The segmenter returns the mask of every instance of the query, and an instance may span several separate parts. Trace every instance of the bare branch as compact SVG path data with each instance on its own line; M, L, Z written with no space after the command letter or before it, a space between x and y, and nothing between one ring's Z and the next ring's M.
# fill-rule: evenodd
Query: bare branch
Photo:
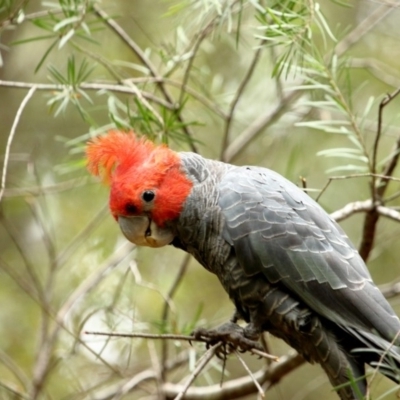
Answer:
M224 153L228 146L231 126L233 119L236 107L242 95L254 72L260 58L263 49L262 46L265 40L262 40L258 48L254 54L253 58L243 79L240 84L232 101L230 107L225 126L223 137L221 152L221 159L224 159Z
M147 67L153 77L158 78L160 77L155 67L142 50L131 38L119 24L113 19L103 10L96 4L94 4L93 8L95 12L124 42L139 58L143 64ZM175 101L171 95L167 90L162 80L157 80L157 84L163 95L169 104L174 105ZM179 109L179 103L176 110L176 114L177 118L182 125L183 132L191 139L192 138L192 134L187 126L184 121L181 114L177 109ZM189 140L189 144L191 147L192 151L197 152L196 147L192 140Z
M352 58L348 61L347 65L352 68L361 68L368 69L376 78L390 86L395 87L400 87L400 80L397 75L397 71L391 68L387 64L373 58Z
M390 4L383 4L378 7L355 27L351 32L336 45L335 50L335 54L339 56L344 54L350 47L363 37L365 37L366 33L372 30L379 22L390 14L394 10Z
M185 395L185 400L202 400L206 398L208 400L231 400L255 393L257 391L252 378L248 376L224 382L222 386L218 384L198 387L192 387L188 389ZM253 374L254 378L262 385L268 382L272 386L288 374L297 368L305 362L301 356L295 353L293 353L281 357L279 362L270 365L260 370ZM169 383L163 384L167 400L174 399L182 390L182 386L177 384Z
M78 247L84 243L84 238L88 236L89 233L93 231L93 229L97 227L102 220L103 220L109 205L104 205L96 214L83 228L66 246L66 247L61 250L57 255L56 259L56 263L60 266L64 264Z
M380 102L378 116L378 122L377 131L373 147L372 164L372 169L371 171L374 175L376 172L377 157L378 147L382 132L383 116L383 110L392 100L398 96L400 92L400 87L397 90L390 94L389 94ZM372 176L372 184L374 196L379 193L375 193L375 178L376 177ZM376 200L375 196L373 200Z
M358 201L350 203L345 206L341 209L334 212L330 214L330 217L336 221L337 222L339 222L358 212L366 212L371 210L373 206L371 200L368 200L364 201Z
M212 26L215 24L215 20L209 22L205 28L201 30L195 39L195 42L193 46L187 67L186 67L182 81L182 84L179 96L178 104L182 104L184 100L184 95L186 91L186 87L190 76L190 72L194 63L195 57L199 50L202 43L205 39L211 30Z
M191 256L188 252L184 257L177 275L167 295L167 301L165 301L162 313L161 320L165 327L168 317L170 308L170 302L174 296L174 295L180 284L186 272L189 265L191 258ZM161 377L164 378L165 376L165 367L168 356L168 343L165 341L163 341L161 351Z
M395 345L399 337L400 333L400 331L398 331L391 341L389 346L383 351L378 361L371 377L368 383L367 390L365 395L365 399L370 399L370 386L374 379L375 380L377 375L379 371L379 367L383 365L384 365L384 360L386 355L389 354L391 348L395 347L397 350L397 345Z
M375 207L368 212L364 221L362 239L359 250L361 257L366 261L373 247L376 231L377 224L380 215L377 211L376 207L378 206L377 202L381 202L389 183L389 178L393 172L398 162L400 141L397 141L397 151L394 152L392 157L387 164L384 170L385 176L377 182L375 176L378 145L381 136L382 126L382 115L384 107L390 103L400 92L400 88L388 95L381 101L379 108L377 131L373 148L371 171L373 173L371 183L371 187L372 199Z
M377 206L376 211L381 215L389 218L397 222L400 222L400 213L397 211L387 207L383 206Z
M204 340L197 339L193 336L176 334L155 334L138 332L126 333L113 332L91 331L85 331L84 333L89 335L104 336L111 337L134 338L140 338L149 339L162 340L169 339L173 340L194 341L202 341Z
M127 379L123 379L119 382L113 385L108 385L103 391L103 399L114 399L122 396L130 392L137 387L142 385L145 382L150 380L152 381L157 379L156 372L152 369L147 369L142 371ZM168 360L166 364L166 369L170 371L182 366L183 364L187 364L188 360L187 350L176 355L173 360Z
M65 328L65 318L68 312L70 312L80 299L86 295L97 286L99 282L103 279L107 271L120 263L132 250L132 244L127 242L114 254L97 270L79 285L71 294L58 311L55 317L56 324L51 333L48 334L46 341L41 347L34 366L33 375L33 386L30 395L32 399L38 398L45 381L51 369L49 367L51 360L52 350L61 328ZM43 312L49 312L45 308Z
M389 299L397 296L400 295L400 281L396 281L392 282L382 285L379 286L379 289L385 297L385 298Z
M242 358L237 350L235 350L235 354L236 356L239 360L246 371L248 375L252 380L254 383L254 384L258 391L260 397L261 396L263 398L265 397L264 392L262 388L247 365Z
M180 387L180 392L176 395L175 400L181 400L193 382L214 356L217 352L218 348L222 346L222 341L209 348L200 360L198 364L187 381L184 385Z
M6 177L9 157L10 155L11 145L19 122L22 114L28 102L35 92L37 88L36 85L33 85L28 92L21 103L18 109L7 141L3 165L0 190L0 202L1 202L5 188L6 182Z
M216 103L208 99L208 98L186 84L184 88L185 93L186 93L220 117L226 120L227 116L225 111ZM144 78L132 78L128 79L138 84L143 83L153 83L161 81L168 85L176 87L183 90L183 85L181 82L170 79L169 78L161 77L156 78L152 77L146 77Z
M293 91L282 98L278 105L273 109L258 118L241 133L225 150L221 159L226 162L232 162L238 155L242 151L249 145L251 141L255 139L263 130L274 123L292 107L296 100L298 100L304 94L300 91Z
M25 390L29 388L30 384L30 380L23 370L6 352L1 349L0 350L0 360L3 366L4 366L14 375Z
M157 340L179 340L191 342L201 342L208 343L207 339L198 338L194 336L190 335L172 334L157 334L136 332L130 333L107 332L95 331L86 331L83 333L90 335L94 335L111 337L134 338L139 338ZM253 348L248 351L263 358L278 361L278 357L266 353L255 348Z
M137 88L135 88L130 85L119 85L103 83L87 83L83 82L76 86L76 88L86 90L107 91L132 95L137 96L138 93ZM62 91L68 86L59 84L38 84L26 82L8 81L0 80L0 87L11 87L17 89L24 89L29 88L36 87L37 90L52 91ZM150 93L140 91L141 96L170 110L175 110L175 106L171 103L157 97Z
M104 277L109 270L114 268L124 260L131 253L135 246L129 242L126 242L116 251L100 266L79 285L70 295L59 310L57 314L56 319L59 325L54 329L53 336L58 332L59 327L63 325L67 313L71 311L78 301L96 287L98 284Z
M53 185L43 186L35 186L23 188L6 188L3 194L3 198L10 198L27 196L28 195L34 197L45 194L54 194L59 193L73 189L82 186L86 184L88 179L86 178L76 178L68 180Z

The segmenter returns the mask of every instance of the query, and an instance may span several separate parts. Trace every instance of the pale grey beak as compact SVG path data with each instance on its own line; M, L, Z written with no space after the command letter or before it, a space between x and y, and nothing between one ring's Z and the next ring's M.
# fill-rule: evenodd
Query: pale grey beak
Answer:
M170 244L174 237L173 233L167 228L161 228L154 223L148 216L136 216L132 217L118 216L118 222L121 230L126 238L133 243L139 246L160 247Z

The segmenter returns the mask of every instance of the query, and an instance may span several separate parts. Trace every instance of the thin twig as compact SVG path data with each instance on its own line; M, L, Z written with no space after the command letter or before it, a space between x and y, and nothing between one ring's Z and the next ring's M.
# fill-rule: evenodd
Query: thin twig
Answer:
M183 386L180 391L175 398L175 400L181 400L193 382L214 356L217 352L218 348L222 346L222 342L220 342L216 344L209 348L200 360L197 366L192 373L187 381Z
M155 116L161 126L164 127L164 121L160 115L151 105L142 94L142 93L132 81L129 80L125 83L130 87L131 87L136 96L141 103Z
M70 295L58 311L56 317L52 316L56 323L51 333L48 334L46 342L41 349L35 362L32 392L30 394L32 398L37 398L46 379L51 370L49 367L51 360L52 350L58 336L60 329L68 330L65 326L65 317L83 296L87 295L93 288L95 288L104 277L109 269L113 268L121 262L132 250L132 246L128 241L97 270L78 286L76 290ZM50 310L44 309L45 313ZM111 365L107 364L112 370Z
M383 177L378 177L380 178L378 182L374 181L374 190L376 193L374 200L381 200L385 192L390 181L395 179L390 179L397 165L399 159L400 151L400 136L396 142L394 149L392 152L392 156L384 168L383 173ZM377 151L379 139L382 129L383 119L382 115L384 107L392 101L400 92L400 87L396 91L391 94L388 94L385 99L382 100L379 107L378 124L376 139L374 145L374 156L376 161L377 155Z
M23 387L25 391L29 388L30 384L30 377L28 377L21 367L17 364L17 360L15 360L8 355L4 350L0 349L0 359L1 363L17 380L19 382L18 385Z
M63 324L66 316L79 301L83 297L96 287L107 274L108 271L114 268L122 262L132 251L136 247L129 242L124 242L124 244L116 251L101 265L90 275L73 291L60 308L57 313L56 320L60 326ZM52 335L55 335L58 330L56 328Z
M142 50L137 44L118 23L96 4L94 4L93 8L95 12L124 42L137 56L148 69L152 76L158 78L159 75L155 67ZM182 125L182 129L190 140L188 142L192 150L197 153L197 149L192 139L192 134L185 123L179 110L179 103L178 105L178 109L175 108L176 117ZM163 82L160 79L157 83L160 90L169 104L174 105L175 103L173 98L166 88Z
M136 332L128 333L111 332L93 331L85 331L84 333L88 335L105 336L111 337L134 338L152 339L157 340L161 339L162 340L169 339L173 340L196 341L202 341L204 340L197 339L193 336L189 335L169 334L156 334Z
M372 162L372 171L371 169L372 174L376 174L378 147L382 132L383 118L383 111L386 106L395 98L400 94L400 88L399 88L391 94L387 94L385 98L383 98L379 105L378 118L378 122L377 131L373 147ZM376 180L374 176L372 176L372 180L373 200L378 200L375 198L376 194Z
M28 289L27 292L30 296L41 304L45 296L43 286L38 274L32 261L31 254L27 248L26 250L26 243L20 240L20 232L4 214L0 207L0 220L3 224L12 242L15 246L20 255L23 262L25 272L19 274L13 270L15 268L7 268L5 262L3 265L5 270L16 282L20 286L25 289Z
M277 361L275 362L279 361L279 357L277 356L272 355L260 350L253 348L254 349L250 349L249 351L254 354L269 360Z
M153 371L156 371L155 377L155 381L157 393L157 399L160 400L165 400L165 397L162 391L162 388L164 381L162 377L162 366L155 347L155 343L152 341L147 341L147 346Z
M400 87L400 81L397 70L391 67L385 63L381 61L377 60L373 58L352 58L347 62L347 66L351 68L356 68L365 69L369 70L372 75L389 86L394 87Z
M67 262L72 255L77 249L81 245L85 243L85 238L87 238L92 231L97 227L104 218L108 209L108 205L104 205L88 223L84 227L81 231L77 233L75 237L67 244L65 248L57 254L56 260L57 264L61 267L65 262Z
M400 222L400 213L397 211L387 207L383 206L377 206L376 209L378 213L379 214L383 216L387 217L397 222Z
M26 394L19 391L14 387L11 387L11 385L8 385L3 382L0 382L0 387L9 392L12 394L12 397L7 397L9 398L18 399L22 399L31 400L31 398Z
M21 0L19 5L14 4L14 9L7 17L7 18L0 22L0 28L4 28L8 26L6 25L13 24L14 24L17 19L19 14L27 4L28 4L29 0ZM4 11L5 7L1 10ZM11 2L10 5L12 4Z
M400 143L398 139L397 144L397 151L395 151L392 157L385 166L384 171L385 177L376 182L376 177L372 174L371 191L374 208L369 211L366 215L363 226L362 240L359 248L359 252L362 258L366 261L373 247L376 233L376 229L380 214L377 212L377 208L380 204L390 181L389 178L394 171L399 159L399 149ZM386 97L380 104L378 116L378 123L376 136L373 149L373 160L371 168L371 172L375 172L378 145L381 135L383 119L382 116L383 108L393 100L400 92L400 88Z
M236 379L225 382L222 387L218 384L210 385L206 386L192 387L186 391L185 400L222 400L240 398L252 394L256 391L253 380L250 377L246 376L241 378ZM255 379L261 384L270 383L269 388L271 387L305 362L301 356L294 352L281 357L279 362L271 364L253 374ZM164 391L168 400L176 398L177 393L181 393L182 386L178 384L166 383L164 386Z
M197 91L186 84L185 87L185 92L191 96L196 100L212 111L221 118L225 119L227 118L227 114L224 110L220 108L218 104L210 100L205 96ZM147 84L150 83L155 83L161 81L168 85L176 87L182 90L182 82L177 81L164 77L140 77L138 78L133 78L125 79L124 81L130 80L137 84L143 83Z
M191 70L197 53L203 41L204 41L215 22L214 20L209 22L205 28L197 35L193 49L191 52L191 55L182 80L182 84L179 96L178 104L183 104L186 91L186 87L188 82Z
M388 299L399 296L400 294L400 282L397 278L397 280L379 286L379 289L386 299Z
M327 182L323 188L322 188L315 201L317 201L318 202L320 198L324 193L327 189L330 184L335 180L344 180L356 178L361 178L365 177L369 178L374 177L384 179L382 180L395 181L400 182L400 178L393 177L389 175L385 174L379 174L367 172L368 173L361 173L346 175L333 176L329 177Z
M358 201L346 204L344 207L330 214L330 217L337 222L339 222L358 212L366 212L370 211L373 207L372 201L369 199L370 200L362 201Z
M164 302L168 303L168 305L172 310L174 307L173 301L163 294L163 293L159 288L158 286L151 282L148 282L144 280L143 279L137 265L136 261L132 260L129 264L130 269L134 277L135 281L136 284L143 287L154 291L160 295L164 301Z
M292 91L284 97L274 109L268 111L266 114L262 115L258 118L241 133L225 150L221 159L226 162L232 162L238 154L246 148L250 143L253 140L266 128L274 123L292 107L294 102L301 97L303 93L300 91Z
M135 374L127 379L123 378L118 382L114 385L109 385L104 389L102 391L102 399L114 399L123 398L124 395L132 391L136 387L143 384L146 381L153 380L157 379L156 372L150 368ZM171 360L168 361L166 367L168 371L174 370L188 363L188 355L187 351L181 352Z
M43 186L38 186L15 188L6 188L3 194L3 198L9 198L30 196L35 197L41 195L51 194L55 194L70 190L87 184L87 178L73 178L75 179L66 180L62 182L51 185Z
M15 117L13 123L7 142L3 164L2 176L1 180L0 193L0 203L5 189L6 181L6 177L11 147L12 142L19 122L22 114L28 102L35 92L38 86L33 85L28 92L21 103L18 109Z
M128 94L137 96L137 89L124 85L101 83L87 83L83 82L78 85L75 85L75 88L86 90L107 91ZM29 88L36 87L37 90L52 91L63 91L69 85L55 84L37 84L28 82L8 81L0 80L0 87L9 87L17 89L24 89ZM170 110L175 110L176 108L173 104L166 101L148 92L140 91L141 96Z
M387 4L383 4L378 7L372 12L364 19L350 32L339 42L337 44L335 48L335 54L339 56L343 54L354 44L362 38L364 38L367 32L371 31L380 21L394 11L391 6Z
M397 347L395 344L398 340L400 333L400 331L398 331L391 342L390 343L389 347L385 349L381 356L371 377L368 383L367 390L365 396L366 399L370 399L370 387L373 381L376 377L379 370L379 366L382 365L385 358L389 353L390 349L394 347L395 348L395 352L397 352Z
M181 340L189 342L199 342L208 343L207 339L198 338L194 336L190 335L183 335L168 333L150 333L136 332L128 333L112 332L90 331L83 332L87 335L91 335L113 337L132 338L136 338L158 340ZM268 360L279 361L279 357L266 353L255 348L251 348L249 352L261 357L268 359Z
M168 301L165 301L164 304L161 319L163 326L166 326L170 308L170 303L172 300L176 291L178 288L186 272L188 266L192 256L188 253L186 253L183 260L177 275L167 295ZM163 341L161 351L161 378L165 378L165 367L168 356L168 343L165 341Z
M266 40L262 40L257 50L256 51L247 71L243 79L240 84L232 101L230 107L225 125L223 136L220 159L223 159L225 150L228 146L231 127L236 107L241 97L253 74L261 55L262 49L263 51L262 45Z
M263 390L259 383L247 365L242 358L237 350L235 350L235 354L238 359L239 360L249 376L253 381L258 391L259 395L263 398L265 397L264 391Z
M126 242L121 248L108 259L107 259L103 265L85 280L73 291L60 308L54 318L56 323L51 333L47 334L47 339L40 351L34 366L33 379L34 383L31 395L32 398L37 398L44 383L51 371L49 367L51 360L53 346L56 342L60 329L63 328L68 331L65 327L65 317L79 301L101 282L108 270L113 268L126 258L131 252L133 247L131 243Z
M132 338L139 338L157 340L179 340L191 342L201 342L208 343L208 339L197 338L191 335L171 334L157 334L137 332L127 333L112 332L92 331L86 331L83 333L90 335L105 336L109 337ZM277 361L279 360L279 357L275 356L259 350L255 348L253 348L248 351L256 355L270 360Z

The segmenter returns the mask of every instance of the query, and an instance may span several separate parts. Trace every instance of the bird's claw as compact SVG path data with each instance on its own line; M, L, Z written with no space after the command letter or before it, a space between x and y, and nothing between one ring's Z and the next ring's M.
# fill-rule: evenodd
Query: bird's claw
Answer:
M229 322L210 330L202 328L198 328L191 333L198 340L205 341L207 349L222 341L223 346L216 350L216 354L220 359L225 359L227 355L235 351L243 352L250 351L253 349L263 351L263 349L259 342L250 338L246 337L246 329L233 322Z

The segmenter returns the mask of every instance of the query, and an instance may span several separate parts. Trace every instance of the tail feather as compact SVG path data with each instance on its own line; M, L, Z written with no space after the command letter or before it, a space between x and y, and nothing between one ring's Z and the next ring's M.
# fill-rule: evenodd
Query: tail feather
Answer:
M372 333L352 328L347 328L347 331L359 341L359 345L352 350L352 353L358 355L369 365L374 368L378 368L381 373L396 383L400 383L400 348L398 345L398 340L397 336L390 342Z
M281 338L294 348L308 361L312 363L319 363L325 371L332 385L342 400L360 400L364 398L367 387L365 376L364 360L359 354L351 354L352 344L359 342L351 338L350 334L339 328L335 324L320 317L307 307L302 305L290 296L276 288L267 292L263 299L264 306L259 314L260 309L256 309L254 314L249 319L257 325L261 325L262 330L267 330L276 336Z

